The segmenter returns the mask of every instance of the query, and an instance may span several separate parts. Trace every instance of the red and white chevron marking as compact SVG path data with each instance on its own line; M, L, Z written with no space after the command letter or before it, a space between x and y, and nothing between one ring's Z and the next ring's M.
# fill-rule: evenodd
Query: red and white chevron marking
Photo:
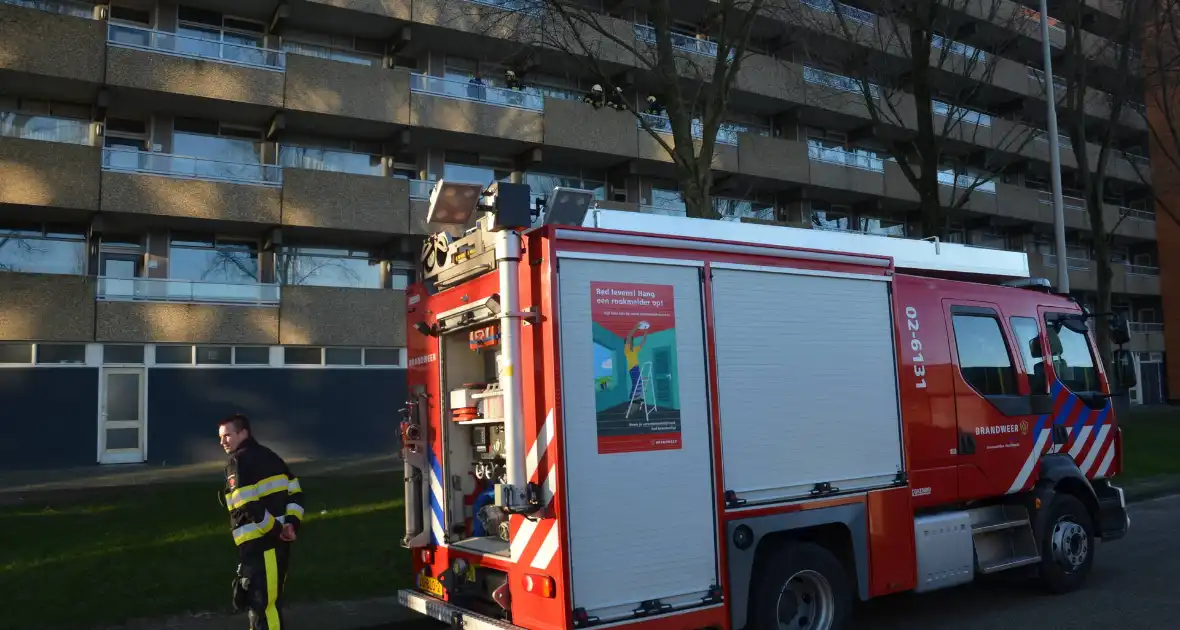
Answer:
M551 507L556 490L556 481L554 413L551 409L527 453L526 460L526 472L529 482L542 485L543 507L532 517L512 516L510 522L510 540L511 558L513 562L539 570L547 570L559 548L559 529L557 519Z

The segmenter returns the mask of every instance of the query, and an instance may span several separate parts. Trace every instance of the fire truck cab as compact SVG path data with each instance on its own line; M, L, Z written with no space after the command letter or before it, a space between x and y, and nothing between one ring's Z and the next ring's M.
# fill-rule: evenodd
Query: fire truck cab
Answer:
M1096 541L1122 538L1130 524L1122 491L1110 482L1121 469L1121 436L1113 403L1126 399L1108 381L1090 327L1109 324L1116 344L1130 339L1125 320L1089 312L1029 274L1026 255L945 243L596 209L589 192L558 188L548 198L540 226L529 214L527 185L500 183L489 188L439 181L431 196L431 219L443 229L424 245L420 280L406 291L410 390L402 424L407 546L413 555L414 587L398 592L404 606L462 628L550 630L623 625L675 630L695 628L848 628L853 602L905 591L928 592L1004 571L1023 571L1051 592L1081 588L1092 566ZM1131 357L1116 350L1118 388L1134 387ZM474 211L487 210L470 228Z

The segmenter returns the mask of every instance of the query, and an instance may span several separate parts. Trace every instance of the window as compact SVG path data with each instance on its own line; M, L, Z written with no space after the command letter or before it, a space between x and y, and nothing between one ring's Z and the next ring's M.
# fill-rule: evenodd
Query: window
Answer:
M455 181L487 185L495 181L509 181L512 170L511 160L454 151L446 151L443 178Z
M998 320L994 315L974 314L954 314L952 318L960 369L964 380L983 396L1018 394L1011 358Z
M171 247L169 263L169 278L201 282L232 284L254 284L259 282L259 261L258 242L238 241L191 234L174 233L171 238Z
M238 365L268 365L270 361L270 351L268 347L261 347L239 346L234 348L234 363Z
M41 364L84 364L86 360L86 350L84 344L51 344L39 343L36 348L36 363Z
M264 65L269 59L262 47L265 27L262 23L225 16L217 12L180 6L178 10L178 21L177 34L184 38L178 38L177 48L182 52L204 57Z
M0 271L74 275L83 275L86 269L86 238L84 230L32 224L24 226L0 226Z
M0 343L0 364L28 364L32 362L32 344L24 343Z
M859 231L866 233L904 238L906 235L906 224L901 221L868 217L859 217Z
M1043 360L1038 326L1036 318L1024 317L1013 317L1009 319L1016 338L1030 386L1030 394L1043 394L1048 392L1046 373ZM1035 356L1033 352L1034 346L1037 352Z
M288 365L322 365L322 348L318 347L284 347L284 363Z
M196 363L199 365L205 365L209 364L218 365L228 365L232 364L232 356L233 348L230 346L196 346Z
M400 351L396 349L380 348L367 348L364 352L364 361L365 365L378 366L376 365L387 366L396 366L400 364Z
M193 164L177 162L172 165L172 170L187 169L185 173L205 177L230 180L255 181L262 179L262 143L264 135L263 129L228 125L212 120L177 117L174 122L174 129L172 155L196 158Z
M0 96L0 136L44 141L86 145L91 144L90 110L89 106Z
M849 207L827 203L822 201L812 200L811 205L811 221L812 229L846 231L852 229L852 221Z
M326 365L362 365L362 349L358 348L326 348L324 353Z
M144 346L140 345L103 345L103 364L140 364L144 363Z
M193 360L193 350L192 346L156 346L156 364L181 364L185 365L192 364Z
M761 202L730 198L714 197L711 204L722 220L739 221L743 218L749 218L763 220L775 220L775 209L773 205Z
M1085 334L1073 331L1063 326L1058 319L1059 313L1046 313L1045 318L1053 365L1055 375L1066 387L1076 392L1098 391L1098 378L1094 360L1090 350L1088 338Z
M381 262L363 251L340 249L301 247L284 247L279 252L276 273L283 285L345 287L350 288L382 288Z

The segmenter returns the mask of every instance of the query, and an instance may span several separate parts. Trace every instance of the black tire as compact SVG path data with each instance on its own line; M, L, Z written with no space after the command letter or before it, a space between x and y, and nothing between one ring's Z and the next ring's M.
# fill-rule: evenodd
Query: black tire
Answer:
M1076 497L1070 494L1062 493L1054 496L1049 506L1049 514L1043 530L1040 534L1041 562L1039 566L1039 580L1044 588L1055 595L1076 591L1084 585L1092 569L1095 552L1095 541L1093 521L1085 505ZM1081 532L1077 532L1073 525L1081 527ZM1075 535L1068 535L1073 528Z
M805 570L819 575L829 588L831 623L817 630L845 630L850 626L853 608L853 588L844 566L836 556L820 545L806 542L792 542L770 551L771 555L760 562L762 569L754 578L755 583L747 624L750 630L780 630L779 617L780 596L788 587L788 580Z

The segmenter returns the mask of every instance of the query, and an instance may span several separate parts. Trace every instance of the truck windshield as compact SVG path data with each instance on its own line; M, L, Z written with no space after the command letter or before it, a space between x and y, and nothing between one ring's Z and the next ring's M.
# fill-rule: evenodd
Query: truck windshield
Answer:
M1052 355L1052 363L1056 376L1066 387L1075 392L1086 392L1097 391L1099 387L1097 371L1088 340L1086 335L1066 328L1047 314L1046 324Z

